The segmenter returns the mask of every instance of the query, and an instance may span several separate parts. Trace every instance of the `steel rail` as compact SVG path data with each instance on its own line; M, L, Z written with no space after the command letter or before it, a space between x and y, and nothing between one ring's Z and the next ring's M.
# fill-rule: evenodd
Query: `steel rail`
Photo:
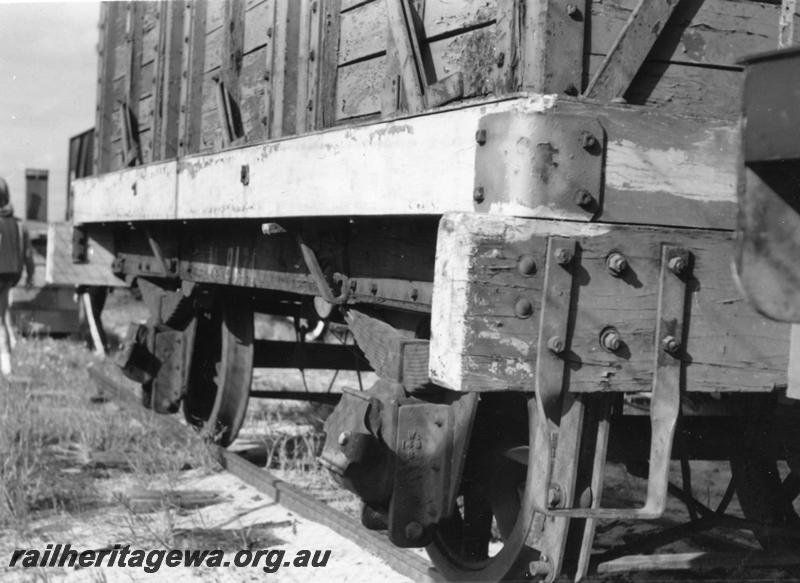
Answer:
M388 564L392 569L416 582L431 583L441 580L426 561L412 552L395 546L383 535L366 529L359 522L318 500L272 474L267 470L248 461L238 454L218 446L213 446L217 459L224 469L271 498L277 503L300 516L328 527ZM128 406L142 408L140 400L121 380L114 378L101 368L95 366L88 369L90 378L95 384L102 398L110 399ZM178 438L183 437L190 428L176 419L145 410L156 426L166 435Z

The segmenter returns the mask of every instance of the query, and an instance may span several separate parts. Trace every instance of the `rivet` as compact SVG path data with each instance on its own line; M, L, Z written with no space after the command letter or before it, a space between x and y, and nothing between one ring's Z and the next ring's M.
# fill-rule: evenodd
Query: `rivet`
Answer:
M497 55L496 62L497 67L503 67L505 62L505 52L501 52Z
M487 140L487 131L484 129L480 129L476 131L475 138L476 142L480 145L485 145L485 144Z
M530 300L524 298L520 298L515 304L514 310L517 317L522 319L530 317L533 313L533 306Z
M584 189L577 189L574 200L577 205L585 209L590 207L594 205L595 200L592 194L588 190Z
M620 348L622 341L619 331L612 327L608 327L601 332L600 341L601 346L606 350L610 352L615 352Z
M680 343L673 335L668 335L663 338L662 343L662 347L664 350L666 352L673 355L677 353L680 349Z
M419 293L418 289L414 288L415 289L412 289L410 296L412 300L413 301L417 301L418 297L419 297Z
M534 257L529 254L525 254L520 257L518 261L518 271L521 275L525 276L529 276L534 274L536 270L536 266Z
M677 275L681 275L687 269L688 265L686 259L682 256L678 255L671 258L668 263L668 267L673 273Z
M612 252L606 259L606 264L610 273L616 277L619 277L628 267L628 262L624 255L618 252Z
M406 525L404 530L407 540L416 540L420 538L423 532L423 527L418 522L412 521Z
M346 431L344 431L339 434L338 439L338 444L343 447L348 443L350 437L350 433Z
M473 197L474 201L479 204L483 202L485 198L485 191L482 185L474 188Z
M556 335L549 338L547 342L547 346L550 351L556 354L559 354L563 352L565 348L565 344L563 339L559 336Z
M245 164L241 166L240 175L240 180L242 185L248 186L250 181L249 168L249 164Z
M573 253L570 249L566 248L557 248L555 252L555 258L557 263L562 266L568 265L572 261L573 257Z

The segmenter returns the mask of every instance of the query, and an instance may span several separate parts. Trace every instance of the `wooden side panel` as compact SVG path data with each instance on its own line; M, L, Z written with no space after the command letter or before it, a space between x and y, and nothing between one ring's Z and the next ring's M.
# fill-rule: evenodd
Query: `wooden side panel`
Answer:
M652 388L656 322L658 318L660 254L662 244L680 245L690 250L695 261L688 289L684 361L686 385L688 391L769 391L785 382L789 348L789 326L769 321L742 305L728 266L733 244L731 233L658 228L571 224L538 220L505 219L466 215L447 215L440 224L432 319L431 372L434 379L455 390L532 390L543 283L545 248L550 235L577 239L580 250L569 269L573 276L571 320L564 357L568 362L570 390L579 392L610 391L646 391ZM599 344L600 333L607 325L616 327L624 342L616 353L607 352ZM630 268L620 277L614 277L605 266L606 258L613 249L626 255ZM532 316L520 318L515 307L521 299L532 302ZM526 254L535 266L527 276L519 273L518 262Z
M421 20L431 59L431 64L437 81L460 71L464 76L463 98L510 91L506 78L507 70L513 61L505 28L499 29L497 24L500 7L496 0L467 0L463 2L452 2L445 0L426 0L421 16ZM377 115L381 110L381 95L384 89L387 72L387 45L389 41L385 0L374 0L354 5L342 3L335 111L337 122Z
M733 119L739 116L742 75L738 62L745 56L776 49L778 45L780 3L769 2L725 0L684 0L678 4L673 15L659 35L646 60L625 96L628 102L654 108L686 112L703 116ZM595 74L639 0L594 0L591 4L591 23L587 55L588 66L587 79Z

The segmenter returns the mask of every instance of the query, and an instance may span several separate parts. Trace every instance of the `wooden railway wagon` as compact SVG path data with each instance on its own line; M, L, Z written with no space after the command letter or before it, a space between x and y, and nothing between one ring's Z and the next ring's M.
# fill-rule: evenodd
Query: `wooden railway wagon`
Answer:
M497 580L526 576L550 580L564 572L581 579L588 571L703 564L704 557L625 557L625 546L603 555L592 550L598 520L653 520L664 512L668 488L687 502L695 531L723 524L751 528L767 549L797 551L793 506L797 473L781 481L777 462L798 468L797 409L785 395L790 347L790 326L764 319L743 301L732 277L740 132L741 56L793 42L794 2L702 0L211 0L207 2L109 3L101 11L94 175L74 182L75 260L85 261L87 243L113 252L113 273L139 285L152 312L148 323L134 328L122 365L143 387L143 400L160 413L178 411L226 444L234 439L244 416L254 367L288 366L298 349L253 338L254 312L324 318L346 322L359 347L356 363L331 345L315 346L304 366L372 368L381 379L366 391L346 391L328 422L322 462L365 500L363 521L403 547L427 546L439 573L452 580ZM730 460L734 480L716 513L692 498L688 470L692 459ZM608 461L621 461L648 482L642 506L610 507L601 494ZM720 519L735 489L746 518ZM669 486L670 459L681 460L684 487ZM659 534L662 543L691 528ZM494 530L503 546L488 546Z

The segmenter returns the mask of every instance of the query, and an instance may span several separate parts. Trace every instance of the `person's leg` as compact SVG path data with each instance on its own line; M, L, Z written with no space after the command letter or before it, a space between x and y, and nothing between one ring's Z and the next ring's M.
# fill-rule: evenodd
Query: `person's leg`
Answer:
M10 288L3 283L0 287L0 372L5 376L11 375L11 365L10 344L9 333L6 322L7 318Z
M10 289L9 292L9 301L5 313L5 322L7 331L9 336L10 348L13 353L17 343L17 339L15 330L10 313L12 304L10 297Z

